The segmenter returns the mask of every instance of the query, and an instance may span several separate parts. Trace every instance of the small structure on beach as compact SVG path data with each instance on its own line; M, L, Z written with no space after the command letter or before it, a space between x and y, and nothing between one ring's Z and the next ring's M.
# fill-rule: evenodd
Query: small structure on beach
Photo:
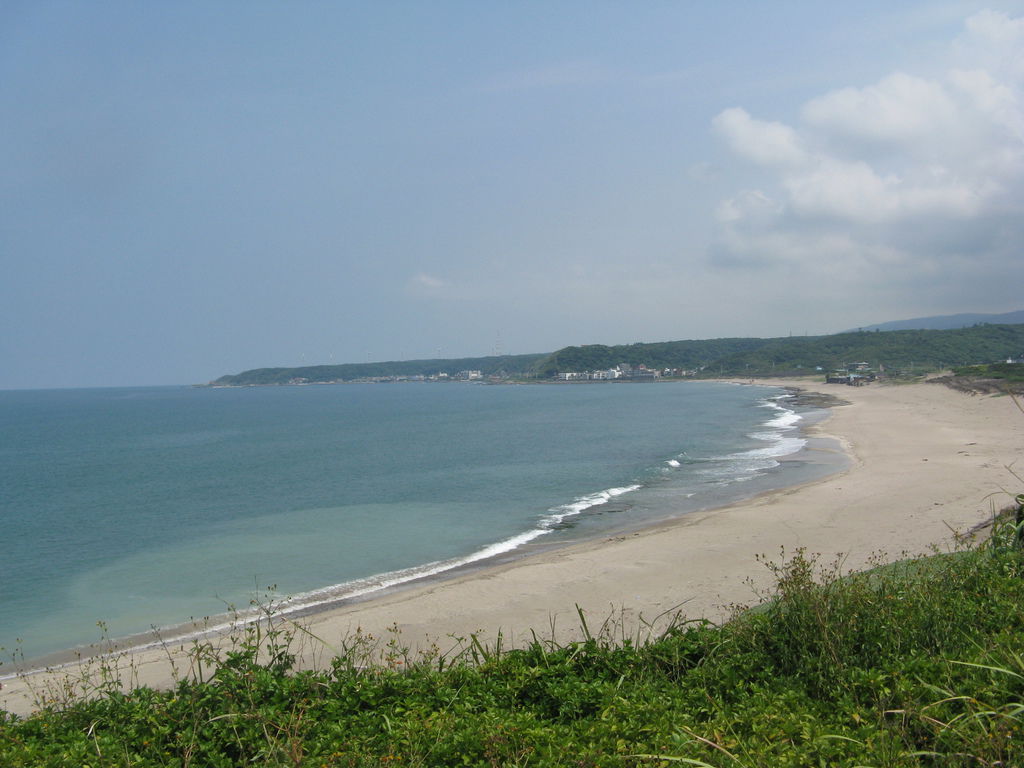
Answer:
M845 371L830 372L826 377L826 383L835 384L845 384L851 386L861 386L875 379L873 374L850 373Z

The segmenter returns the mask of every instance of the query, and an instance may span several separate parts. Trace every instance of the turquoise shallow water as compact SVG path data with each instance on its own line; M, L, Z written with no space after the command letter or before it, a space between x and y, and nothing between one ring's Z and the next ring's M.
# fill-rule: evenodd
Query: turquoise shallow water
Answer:
M798 409L788 408L779 389L694 383L497 386L466 384L376 384L242 389L156 388L0 392L0 515L5 533L0 569L0 641L6 661L15 650L28 658L98 640L100 620L111 636L126 635L247 606L254 595L300 596L307 603L350 595L501 554L637 526L828 471L811 460L779 461L803 448Z

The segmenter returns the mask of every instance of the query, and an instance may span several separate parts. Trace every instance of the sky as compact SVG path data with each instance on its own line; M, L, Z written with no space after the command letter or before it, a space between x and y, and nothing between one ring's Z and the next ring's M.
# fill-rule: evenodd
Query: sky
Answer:
M510 2L283 2L263 0L150 2L7 0L0 4L0 389L191 384L259 367L547 352L566 346L746 336L818 335L909 317L1024 309L1024 2L724 2L561 0Z

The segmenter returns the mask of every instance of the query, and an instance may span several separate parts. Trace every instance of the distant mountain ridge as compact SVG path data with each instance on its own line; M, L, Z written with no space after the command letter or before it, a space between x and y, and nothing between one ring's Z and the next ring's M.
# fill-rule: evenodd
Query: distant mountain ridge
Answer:
M1024 323L1024 309L1000 314L966 313L926 317L892 321L850 330L883 331L908 330L945 330L969 327L980 323L997 324L1017 324Z

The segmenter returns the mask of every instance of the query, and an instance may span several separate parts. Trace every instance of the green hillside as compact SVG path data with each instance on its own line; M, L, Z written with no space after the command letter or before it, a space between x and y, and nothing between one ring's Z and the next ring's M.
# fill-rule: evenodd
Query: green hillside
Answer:
M466 370L480 371L484 377L549 378L560 372L581 372L607 369L622 364L659 369L683 369L697 376L759 376L794 374L836 369L862 362L890 373L927 371L957 366L989 364L1024 354L1024 325L983 325L960 329L936 330L861 331L822 336L688 340L611 346L601 345L569 346L549 354L508 355L470 358L421 360L255 369L217 379L213 384L224 386L280 385L298 381L311 383L457 374Z
M776 375L842 368L853 363L866 362L872 368L884 367L889 372L934 370L947 367L995 362L1024 353L1024 325L979 325L970 328L949 330L862 331L823 336L758 339L750 338L681 341L615 346L594 345L565 348L554 353L539 364L538 375L551 376L558 372L600 370L624 363L635 367L642 364L650 368L679 368L696 371L699 376L737 375L741 376Z
M279 385L302 379L310 383L421 376L454 375L465 370L480 371L483 376L502 375L525 375L531 373L539 362L549 355L543 354L510 355L454 359L438 359L293 367L263 368L250 370L234 375L223 376L212 383L225 386Z

